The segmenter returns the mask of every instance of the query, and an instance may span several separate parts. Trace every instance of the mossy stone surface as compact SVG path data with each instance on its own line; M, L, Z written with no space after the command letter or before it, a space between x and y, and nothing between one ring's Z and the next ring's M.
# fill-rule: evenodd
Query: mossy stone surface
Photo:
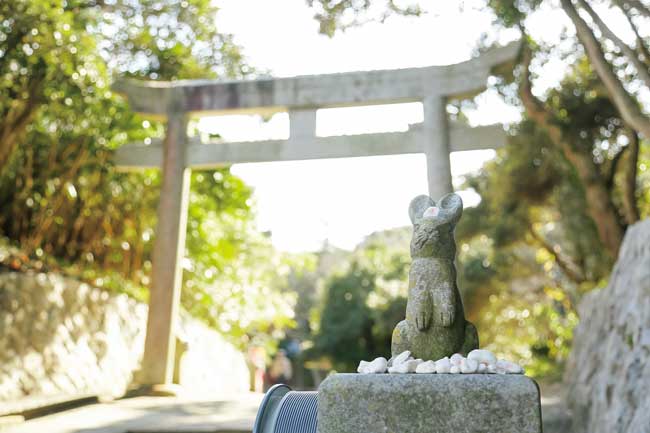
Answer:
M453 374L408 374L400 375L378 374L374 375L348 374L336 374L327 378L320 386L318 397L318 433L542 433L539 387L531 378L521 375Z

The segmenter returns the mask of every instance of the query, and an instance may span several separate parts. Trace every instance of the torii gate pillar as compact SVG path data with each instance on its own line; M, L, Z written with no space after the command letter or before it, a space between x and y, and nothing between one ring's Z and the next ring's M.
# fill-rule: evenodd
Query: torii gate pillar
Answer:
M151 391L155 394L174 393L164 388L172 384L174 357L175 329L180 299L182 280L182 260L184 253L190 180L190 170L186 164L187 118L186 113L168 113L166 135L163 143L162 178L161 192L157 215L158 220L152 255L152 275L144 355L139 380L145 387L154 387Z
M427 167L427 175L429 196L436 201L444 195L453 191L450 163L450 152L448 119L446 111L446 97L439 95L436 95L425 98L423 101L424 116L422 140L422 147L425 151Z

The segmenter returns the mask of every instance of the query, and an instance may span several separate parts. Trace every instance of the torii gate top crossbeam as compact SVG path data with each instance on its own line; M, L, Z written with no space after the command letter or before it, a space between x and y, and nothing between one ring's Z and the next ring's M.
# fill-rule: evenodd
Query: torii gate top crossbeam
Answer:
M343 73L227 82L214 80L182 80L171 82L148 82L125 80L117 82L113 87L116 92L127 94L132 108L137 112L164 116L171 112L210 112L216 114L239 112L269 113L287 111L293 108L316 107L335 107L421 101L423 97L432 95L465 97L475 94L485 89L486 80L497 68L511 64L519 49L519 43L515 42L503 47L491 49L470 60L453 65Z

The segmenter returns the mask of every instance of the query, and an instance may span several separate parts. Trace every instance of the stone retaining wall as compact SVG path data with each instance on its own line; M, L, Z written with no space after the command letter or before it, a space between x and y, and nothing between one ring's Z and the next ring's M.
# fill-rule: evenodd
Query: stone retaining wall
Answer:
M581 321L574 333L573 349L567 366L566 377L569 387L569 405L573 415L573 433L629 433L650 431L650 364L648 360L650 353L650 218L628 228L617 262L606 287L585 296L579 307Z
M5 272L0 275L0 401L12 401L26 396L68 394L92 394L119 396L130 386L141 359L146 326L147 306L136 302L125 295L114 295L75 280L51 273L25 273ZM249 375L244 356L218 334L195 319L182 317L179 333L190 344L182 362L181 383L189 387L200 386L202 390L218 393L243 392L249 390Z

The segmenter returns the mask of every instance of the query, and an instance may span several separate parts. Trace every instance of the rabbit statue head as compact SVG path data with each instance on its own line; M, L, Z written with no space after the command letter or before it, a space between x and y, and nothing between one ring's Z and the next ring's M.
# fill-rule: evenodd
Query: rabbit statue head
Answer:
M418 196L412 200L409 209L409 214L413 227L413 235L411 243L411 257L432 257L454 259L456 252L456 247L454 237L454 229L462 214L463 208L462 199L457 194L452 193L446 195L437 203L427 195Z

